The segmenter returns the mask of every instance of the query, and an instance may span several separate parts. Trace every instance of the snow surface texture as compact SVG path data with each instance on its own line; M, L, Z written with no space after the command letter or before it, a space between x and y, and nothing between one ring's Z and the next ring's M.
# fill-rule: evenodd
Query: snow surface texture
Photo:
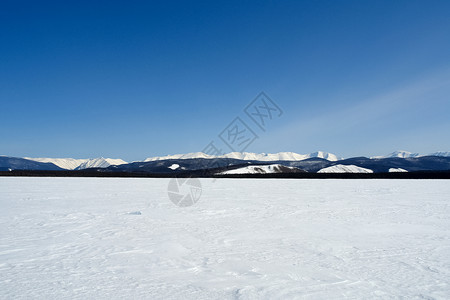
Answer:
M89 159L84 159L62 158L30 158L26 157L25 159L33 160L34 161L52 163L64 169L71 170L77 170L89 168L105 168L112 165L117 165L126 164L127 162L120 159L101 158Z
M230 170L225 171L218 173L223 175L228 174L265 174L280 173L284 171L285 173L288 169L291 170L296 170L301 171L297 168L292 167L288 167L278 164L273 164L271 165L264 165L248 166L236 169Z
M0 178L0 299L7 299L236 299L289 299L296 298L319 299L448 299L450 294L450 229L449 182L444 180L275 180L236 179L202 180L203 192L200 201L188 208L179 208L168 200L167 189L168 179L96 178Z
M317 173L372 173L374 172L370 169L364 168L358 166L352 165L343 165L340 164L332 166L319 170Z
M245 160L270 161L278 161L282 160L291 161L298 161L316 157L326 159L330 161L336 161L342 159L333 154L321 151L312 153L308 154L299 154L292 152L282 152L274 154L259 153L237 152L233 152L226 154L218 156L209 155L202 152L199 152L184 154L169 155L161 157L153 157L145 159L144 161L153 161L171 159L181 159L204 158L229 158Z

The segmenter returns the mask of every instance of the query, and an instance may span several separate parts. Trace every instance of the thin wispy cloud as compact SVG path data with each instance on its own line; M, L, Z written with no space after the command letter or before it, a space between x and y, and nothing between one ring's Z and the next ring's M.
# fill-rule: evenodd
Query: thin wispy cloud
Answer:
M355 132L359 133L366 130L369 135L379 123L388 123L403 120L403 129L414 130L418 127L422 126L422 122L414 124L414 115L419 114L423 106L434 106L438 110L449 110L443 105L447 98L441 96L450 93L450 79L449 72L442 72L394 89L377 96L361 100L355 99L349 104L343 107L297 120L267 134L263 139L262 144L268 143L275 140L279 144L285 143L288 148L293 146L301 148L311 140L316 141L334 136L341 136L343 140L351 141L351 135ZM433 126L428 126L427 130L421 129L422 133L435 130ZM402 132L398 129L400 138Z

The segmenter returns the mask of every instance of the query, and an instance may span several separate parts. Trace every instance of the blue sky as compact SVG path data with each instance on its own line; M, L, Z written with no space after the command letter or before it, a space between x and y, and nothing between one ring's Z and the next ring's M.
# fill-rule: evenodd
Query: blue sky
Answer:
M245 150L252 152L272 152L289 151L304 153L322 150L345 156L385 154L400 149L424 153L442 150L450 151L450 1L145 1L139 2L93 1L3 1L0 10L0 99L1 103L0 154L15 156L48 157L119 157L130 161L152 156L200 151L237 116L253 126L242 110L263 90L283 109L283 116L269 122L265 133L255 126L259 138Z

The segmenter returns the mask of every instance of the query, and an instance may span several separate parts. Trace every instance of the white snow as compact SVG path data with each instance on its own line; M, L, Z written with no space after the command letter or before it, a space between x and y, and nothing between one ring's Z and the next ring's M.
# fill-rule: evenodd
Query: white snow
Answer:
M172 165L167 168L169 168L173 170L175 170L179 168L181 166L178 164L172 164Z
M407 170L400 168L391 168L390 167L389 172L408 172Z
M200 152L191 153L185 154L181 154L171 155L159 157L154 157L148 158L144 160L145 162L152 161L171 159L180 159L203 158L231 158L243 160L273 161L278 161L282 160L291 161L298 161L316 157L326 159L330 161L336 161L342 159L331 153L320 151L312 153L308 154L299 154L292 152L281 152L273 154L269 153L268 154L264 153L235 152L217 156L210 155Z
M128 163L126 162L121 159L115 159L105 158L101 157L103 158L90 159L83 163L75 169L80 170L90 168L104 168L108 167L112 165L119 165Z
M181 209L169 201L167 194L168 179L94 178L25 178L1 177L0 185L0 299L299 299L447 299L450 294L450 208L448 200L450 186L446 180L344 180L220 179L216 181L202 179L203 190L201 199L193 206Z
M358 166L352 165L343 165L340 164L336 165L324 168L318 171L317 173L372 173L374 172L370 169L364 168Z
M280 173L284 170L288 169L294 171L300 169L293 167L288 167L278 164L273 164L269 165L253 165L235 169L225 171L217 173L222 175L229 174L261 174Z

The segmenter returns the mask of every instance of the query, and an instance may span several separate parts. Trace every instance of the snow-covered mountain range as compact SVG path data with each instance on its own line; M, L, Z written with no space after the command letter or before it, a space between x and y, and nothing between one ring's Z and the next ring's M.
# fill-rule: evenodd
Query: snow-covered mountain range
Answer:
M144 162L163 160L174 159L186 159L203 158L207 159L218 158L228 158L244 160L269 161L299 161L311 158L321 158L325 159L329 161L336 161L342 159L334 154L322 151L318 151L313 153L307 154L300 154L292 152L281 152L272 154L270 153L266 153L232 152L227 154L216 156L206 154L202 152L197 152L185 154L180 154L170 155L159 157L151 157L144 160Z
M75 169L83 163L87 161L87 159L83 159L63 158L33 158L25 157L25 159L26 159L38 162L48 163L52 163L61 168L69 170L73 170Z
M412 153L407 151L401 150L397 151L395 151L389 154L381 156L375 156L370 158L408 158L417 157L420 155L417 153Z
M395 151L389 154L382 156L376 156L370 157L374 159L385 158L410 158L428 156L450 157L450 152L440 151L427 154L424 154L414 153L402 150L398 150L400 151Z
M337 173L396 172L430 170L450 170L450 152L436 152L425 155L403 151L396 151L385 156L342 158L334 154L322 151L308 154L300 154L292 152L267 153L233 152L218 156L213 156L200 152L153 157L148 158L143 161L137 161L129 163L121 159L100 158L90 159L58 158L23 158L0 156L0 170L65 170L104 169L109 172L142 172L146 173L185 172L199 172L199 170L211 170L216 168L218 172L227 172L222 174L237 174L235 172L245 172L240 174L272 173L280 170L284 173L293 171L285 168L296 168L303 171L317 173ZM270 165L278 165L285 166L281 169L276 167L267 167ZM233 167L245 169L229 172Z
M267 161L299 161L311 158L322 158L331 161L336 161L341 160L344 158L331 153L323 151L318 151L307 154L300 154L293 152L265 153L235 152L217 156L209 155L202 152L198 152L183 154L179 154L156 157L150 157L144 160L144 162L156 161L174 159L191 159L202 158L206 159L221 158L230 158L244 160ZM383 156L374 156L369 158L375 159L386 158L410 158L428 156L433 156L450 157L450 151L447 152L443 151L435 152L428 154L424 154L414 153L402 150L399 150Z
M63 169L70 170L79 170L89 168L104 168L108 167L112 165L116 165L127 164L127 162L121 159L102 158L88 159L59 158L32 158L24 157L26 159L39 162L48 163L52 163L57 166Z
M233 159L268 162L273 161L300 161L312 158L321 158L331 162L342 160L343 158L331 153L323 151L318 151L307 154L300 154L293 152L265 153L237 152L233 152L217 156L209 155L202 152L198 152L183 154L179 154L147 158L142 162L147 162L167 160L190 159L196 159L201 158L205 159L222 158L229 158ZM90 168L105 168L110 166L126 164L128 163L121 159L102 158L86 159L62 158L33 158L25 157L25 159L45 163L51 163L63 169L70 170L80 170ZM371 159L394 158L410 158L426 156L433 156L450 157L450 152L441 151L423 155L406 151L400 150L383 156L376 156L370 157Z

